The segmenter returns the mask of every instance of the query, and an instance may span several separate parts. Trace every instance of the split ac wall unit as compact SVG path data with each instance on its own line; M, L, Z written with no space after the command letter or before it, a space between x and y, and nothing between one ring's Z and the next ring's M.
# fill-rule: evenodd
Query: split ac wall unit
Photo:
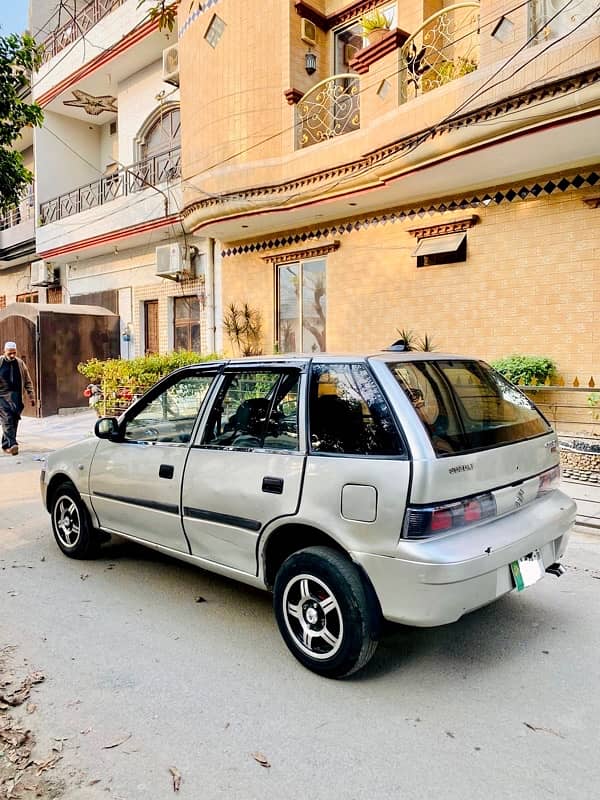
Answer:
M163 50L162 73L162 80L170 84L178 87L179 85L178 45L173 45Z
M158 277L167 278L174 280L179 280L184 277L192 277L193 273L191 263L189 258L186 254L186 250L182 245L175 243L161 245L156 247L156 274Z
M31 271L30 280L31 286L47 287L55 285L59 283L59 270L55 268L53 264L44 260L39 260L31 263Z

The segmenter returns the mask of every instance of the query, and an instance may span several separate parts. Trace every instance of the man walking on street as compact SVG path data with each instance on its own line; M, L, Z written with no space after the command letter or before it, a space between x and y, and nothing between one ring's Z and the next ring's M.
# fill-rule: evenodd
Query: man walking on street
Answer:
M7 341L4 346L4 353L0 358L0 423L3 429L2 442L2 449L5 454L17 455L19 451L16 438L18 425L25 402L30 401L31 406L35 406L35 398L33 386L29 372L23 360L17 357L17 347L15 342Z

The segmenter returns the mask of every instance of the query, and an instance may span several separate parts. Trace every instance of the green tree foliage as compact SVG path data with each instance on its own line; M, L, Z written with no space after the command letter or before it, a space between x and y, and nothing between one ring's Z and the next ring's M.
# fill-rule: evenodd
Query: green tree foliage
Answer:
M528 386L538 384L542 384L556 373L556 368L555 364L550 358L538 356L520 355L515 354L492 362L492 367L514 384L520 384Z
M11 35L0 38L0 213L17 204L24 189L33 179L32 173L24 166L22 153L10 149L24 127L40 126L43 119L42 111L38 104L27 102L30 88L30 77L33 71L38 68L41 60L41 49L29 35Z
M148 15L151 20L158 20L158 24L159 30L167 30L171 32L175 25L177 18L177 4L172 2L172 0L139 0L138 4L138 8L149 5L148 10ZM193 1L190 6L190 10L194 3Z

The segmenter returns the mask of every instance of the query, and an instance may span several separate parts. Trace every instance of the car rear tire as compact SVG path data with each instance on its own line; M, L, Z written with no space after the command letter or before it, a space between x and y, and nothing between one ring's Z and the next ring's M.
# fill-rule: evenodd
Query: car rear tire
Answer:
M344 555L328 547L315 546L299 551L287 558L277 573L274 588L274 610L280 632L290 651L306 668L325 677L338 678L352 674L367 664L377 648L381 615L372 587L366 585L357 567Z
M58 546L65 555L75 559L88 559L97 556L100 544L100 535L92 526L90 517L87 509L75 487L69 483L62 483L55 491L52 498L50 511L54 536Z

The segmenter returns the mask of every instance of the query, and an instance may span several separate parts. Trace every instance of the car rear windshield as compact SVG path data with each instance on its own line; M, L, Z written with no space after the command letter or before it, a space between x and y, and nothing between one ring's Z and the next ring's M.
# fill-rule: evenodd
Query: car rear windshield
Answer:
M455 455L521 441L548 433L551 429L544 418L526 396L483 362L463 360L434 360L409 362L388 362L388 367L401 387L413 404L418 415L428 432L437 456Z

